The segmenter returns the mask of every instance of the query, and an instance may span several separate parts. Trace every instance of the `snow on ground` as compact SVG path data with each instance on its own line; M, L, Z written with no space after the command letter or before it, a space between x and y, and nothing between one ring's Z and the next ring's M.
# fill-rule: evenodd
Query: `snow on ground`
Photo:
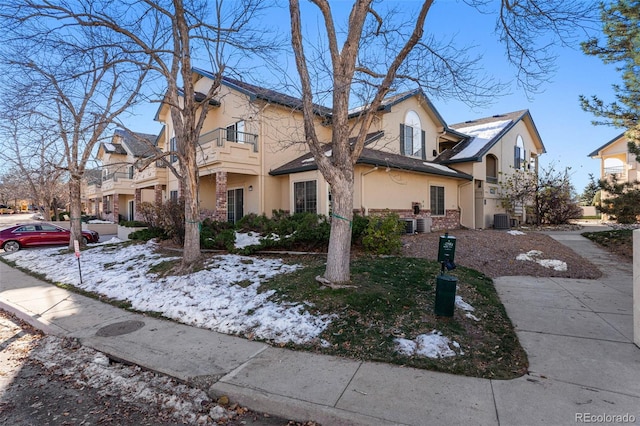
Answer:
M466 312L465 316L468 318L472 319L475 321L481 321L474 315L470 313L476 310L475 309L475 308L463 300L461 296L456 295L455 298L455 305Z
M165 262L180 259L167 257L153 252L157 245L153 241L142 245L123 246L119 244L106 243L91 245L92 249L83 251L80 260L82 270L83 284L79 282L78 263L74 254L58 248L39 250L23 250L6 255L6 259L13 261L22 268L43 273L49 280L68 284L118 300L128 300L134 309L142 311L155 311L180 322L230 334L249 335L279 343L304 343L316 337L331 323L332 315L311 315L302 304L276 302L269 300L274 291L259 292L260 283L275 276L296 270L300 266L284 264L280 259L264 259L234 255L223 255L212 257L202 270L189 275L160 277L149 272L150 268Z
M431 333L418 335L414 340L399 338L394 339L396 346L396 351L404 355L411 356L423 356L431 358L440 358L458 355L452 347L459 350L461 356L465 353L460 350L459 342L449 340L445 335L444 337L440 331L434 330ZM479 322L479 319L472 314L475 308L463 300L461 296L455 295L455 306L467 312L465 316Z
M524 232L516 230L511 230L506 232L509 234L512 235L527 235Z
M40 342L36 350L32 352L34 358L42 363L44 367L73 380L80 386L86 386L96 389L103 395L118 396L124 401L155 406L172 415L176 422L187 424L217 424L216 420L235 417L235 412L212 403L204 391L181 384L166 376L162 376L148 371L143 371L140 367L121 364L112 364L104 354L81 345L73 351L73 356L69 356L69 351L64 349L65 344L64 340L54 336L46 336Z
M567 263L559 260L551 259L545 259L541 258L544 253L538 250L532 250L528 252L520 254L516 257L516 260L527 261L532 261L537 263L546 268L552 268L557 271L567 271Z
M422 356L432 358L438 358L449 357L457 355L455 351L450 346L460 349L460 345L456 342L451 340L438 331L434 330L431 333L418 335L414 340L399 338L394 339L396 346L396 351L407 356Z
M115 222L109 221L98 219L93 219L88 221L87 222L87 223L92 224L112 224Z
M235 232L235 248L244 248L249 246L258 245L260 244L260 234L254 233L243 233Z

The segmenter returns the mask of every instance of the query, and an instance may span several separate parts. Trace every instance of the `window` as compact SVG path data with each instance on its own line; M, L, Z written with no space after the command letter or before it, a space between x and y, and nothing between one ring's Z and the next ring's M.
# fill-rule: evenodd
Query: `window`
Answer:
M179 201L178 200L178 192L177 190L174 190L170 191L170 201L175 202Z
M514 148L514 169L524 169L526 166L526 158L523 140L519 134L516 140L516 144Z
M226 136L227 141L232 142L245 143L245 121L239 121L227 127L227 138Z
M129 179L133 179L134 175L134 167L132 166L128 166L128 177Z
M294 212L299 213L308 212L313 213L317 213L317 184L315 180L310 181L298 182L294 182Z
M175 152L177 152L177 142L175 137L172 137L170 141L170 150L172 153L170 157L170 162L172 163L176 162L178 158Z
M425 152L425 133L421 128L420 118L415 111L408 111L405 117L405 123L400 125L400 148L401 154L426 159Z
M445 214L444 201L445 203L444 189L446 188L439 186L430 186L430 207L432 216L444 216Z
M490 154L486 158L486 179L488 183L498 183L498 174L497 159L494 155Z

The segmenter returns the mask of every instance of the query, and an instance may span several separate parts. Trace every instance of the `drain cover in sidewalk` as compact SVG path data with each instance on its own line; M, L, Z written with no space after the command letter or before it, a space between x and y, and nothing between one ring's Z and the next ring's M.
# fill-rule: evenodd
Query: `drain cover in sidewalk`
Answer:
M112 324L101 328L96 332L96 336L103 337L110 337L128 334L138 330L145 326L145 322L139 321L129 320L131 321L125 321Z

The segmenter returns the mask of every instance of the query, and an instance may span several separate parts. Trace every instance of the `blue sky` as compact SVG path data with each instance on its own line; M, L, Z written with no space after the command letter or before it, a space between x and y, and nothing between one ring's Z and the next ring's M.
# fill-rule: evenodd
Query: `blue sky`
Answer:
M495 102L485 106L472 108L459 101L438 99L434 96L427 94L448 124L529 108L548 153L541 157L541 165L547 168L552 162L558 169L571 168L572 181L577 192L581 193L588 182L588 173L599 176L599 162L586 156L591 152L623 131L609 126L592 126L592 116L580 109L578 95L597 95L608 102L613 100L612 84L621 80L613 65L604 65L600 59L584 55L576 42L573 48L557 47L556 69L550 76L551 81L541 86L541 93L528 96L524 91L513 84L509 95L494 98ZM500 45L494 32L495 15L481 14L459 0L436 0L427 18L425 30L433 34L454 35L461 46L472 44L476 47L474 52L482 55L483 68L486 73L502 81L511 81L515 79L516 72L505 60L504 47ZM137 116L135 131L157 132L158 123L151 121L158 104L154 104L149 108L144 108L144 117ZM269 14L264 21L281 22L280 31L289 35L288 9L284 7ZM348 16L352 1L339 0L331 2L337 26ZM302 0L304 29L307 35L317 33L313 27L318 21L307 13L316 8ZM410 0L398 3L405 9L418 8L421 2L416 0ZM140 126L148 116L149 125ZM290 72L295 72L295 67L289 65ZM284 6L289 2L279 1ZM206 64L197 64L206 69Z

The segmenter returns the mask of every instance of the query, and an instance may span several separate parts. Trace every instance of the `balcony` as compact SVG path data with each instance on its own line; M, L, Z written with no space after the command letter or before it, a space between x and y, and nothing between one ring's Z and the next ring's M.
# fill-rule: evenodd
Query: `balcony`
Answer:
M137 170L133 176L133 183L136 187L140 188L141 187L152 186L156 184L165 184L167 176L167 168L159 160L158 162L153 163L141 171Z
M102 191L101 184L97 183L93 183L85 186L83 192L84 196L88 199L92 199L101 198L102 196Z
M624 165L622 165L618 166L606 167L604 170L605 175L619 175L620 178L625 172L625 168L626 169Z
M131 173L123 172L104 173L102 180L102 191L103 195L107 195L117 193L133 194L134 192L132 185L133 181Z
M198 142L199 147L197 155L197 162L200 167L211 166L223 166L227 171L248 174L259 174L260 158L258 154L258 135L235 131L225 128L218 128L210 132L201 135Z

